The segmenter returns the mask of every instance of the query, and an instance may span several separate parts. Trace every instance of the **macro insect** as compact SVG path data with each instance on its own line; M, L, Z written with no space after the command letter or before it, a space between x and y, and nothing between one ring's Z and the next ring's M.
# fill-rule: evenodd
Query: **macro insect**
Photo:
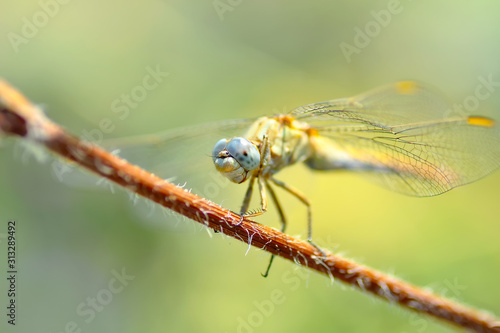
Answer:
M361 173L391 190L414 196L434 196L479 179L489 174L500 166L500 132L494 120L486 117L460 114L453 111L447 101L425 85L410 81L389 85L354 96L301 106L288 113L243 120L216 123L206 127L185 129L131 141L142 151L144 140L158 152L166 146L187 147L189 139L200 143L199 137L215 131L226 132L238 130L242 135L217 140L211 155L216 170L233 183L249 183L239 212L241 218L257 216L267 211L269 196L276 206L282 224L281 231L285 230L286 222L284 211L272 187L281 187L307 206L308 239L312 244L312 218L310 201L299 191L276 177L279 171L286 167L302 162L313 170L348 170ZM260 209L249 211L255 181L259 186ZM185 163L180 157L179 162L184 166L200 163ZM162 154L154 153L155 157Z
M398 192L416 196L431 196L440 194L458 186L472 182L490 173L500 165L500 134L493 119L479 116L450 115L451 110L445 101L430 90L414 82L400 82L356 96L301 106L287 114L259 118L250 127L244 136L218 140L212 154L215 167L220 173L236 184L250 181L240 212L240 216L258 216L267 210L267 191L271 197L280 213L283 231L286 223L272 185L283 188L307 206L308 212L308 240L312 242L312 230L311 205L305 196L289 185L275 178L276 174L285 167L301 162L315 170L334 170L345 169L364 173L376 178L375 180ZM261 210L247 214L253 187L258 181L261 203Z

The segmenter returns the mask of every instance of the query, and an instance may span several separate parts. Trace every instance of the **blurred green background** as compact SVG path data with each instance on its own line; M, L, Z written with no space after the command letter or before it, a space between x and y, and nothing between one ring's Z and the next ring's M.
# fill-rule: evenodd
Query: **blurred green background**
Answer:
M49 116L75 134L98 127L102 118L109 118L115 128L102 136L108 138L155 132L218 120L252 117L286 111L299 105L352 95L400 79L417 79L437 87L452 101L459 104L474 94L481 77L500 81L500 4L496 1L402 1L397 5L387 1L174 1L71 1L65 4L50 0L36 1L3 1L0 12L0 74L43 108ZM83 332L287 332L320 331L355 332L440 332L452 329L426 317L419 317L322 277L278 258L268 279L261 278L269 256L240 242L217 235L210 236L199 224L170 217L152 218L128 209L133 204L124 191L97 191L67 186L55 177L50 162L39 163L13 140L2 140L0 154L0 236L6 237L8 219L18 220L18 332L64 332L79 328ZM314 211L314 236L318 243L363 263L477 307L500 315L498 276L500 272L500 173L438 197L419 199L392 193L347 173L315 174L299 166L284 171L279 177L300 189L312 200ZM143 84L143 78L152 70L170 73L125 113L117 112L115 100ZM280 196L290 218L290 234L306 238L305 209L286 194ZM500 94L495 90L474 112L500 119ZM1 309L6 305L6 241L1 242ZM111 294L109 284L122 269L133 278L118 289ZM274 210L258 221L278 227ZM348 44L357 49L346 56L341 48ZM2 309L2 330L9 329ZM367 28L371 37L356 36ZM276 293L280 294L279 302L270 303ZM227 203L226 207L237 210L237 204ZM93 310L92 297L100 301Z

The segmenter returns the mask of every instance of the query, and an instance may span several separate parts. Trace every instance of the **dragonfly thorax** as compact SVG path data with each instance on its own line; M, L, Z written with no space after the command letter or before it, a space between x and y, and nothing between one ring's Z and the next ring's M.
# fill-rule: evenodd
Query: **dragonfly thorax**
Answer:
M222 139L217 142L213 150L212 157L216 168L224 176L233 182L238 183L244 182L248 177L250 172L258 168L260 164L260 153L256 146L246 139L239 137L229 139Z
M296 120L289 115L279 115L271 117L262 117L256 120L248 130L244 136L260 147L266 138L268 153L263 153L263 157L262 170L259 171L259 175L266 178L271 177L285 167L304 161L311 156L311 148L309 142L309 138L313 133L309 125Z

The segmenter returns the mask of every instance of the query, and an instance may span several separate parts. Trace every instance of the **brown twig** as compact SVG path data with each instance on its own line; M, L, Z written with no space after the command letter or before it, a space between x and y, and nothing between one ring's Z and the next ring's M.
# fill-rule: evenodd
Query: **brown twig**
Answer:
M21 137L43 145L54 153L120 185L131 191L213 229L281 257L301 264L328 276L339 280L409 309L445 320L450 323L479 332L500 332L500 321L492 316L458 304L395 278L328 252L325 257L313 246L306 242L293 238L274 229L247 219L239 224L240 217L230 211L180 188L91 144L69 134L62 128L45 117L43 113L8 84L0 79L0 132Z

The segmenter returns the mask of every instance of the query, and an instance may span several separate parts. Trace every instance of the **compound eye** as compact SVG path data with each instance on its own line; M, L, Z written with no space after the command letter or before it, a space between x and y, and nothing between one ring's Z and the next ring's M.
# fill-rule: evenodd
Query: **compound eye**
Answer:
M244 169L248 171L256 169L260 163L260 155L259 151L256 146L252 144L248 139L237 137L230 140L227 144L226 148L229 153Z
M215 161L218 157L219 153L225 149L226 148L227 140L228 139L220 139L215 145L212 154L213 161L215 162Z

